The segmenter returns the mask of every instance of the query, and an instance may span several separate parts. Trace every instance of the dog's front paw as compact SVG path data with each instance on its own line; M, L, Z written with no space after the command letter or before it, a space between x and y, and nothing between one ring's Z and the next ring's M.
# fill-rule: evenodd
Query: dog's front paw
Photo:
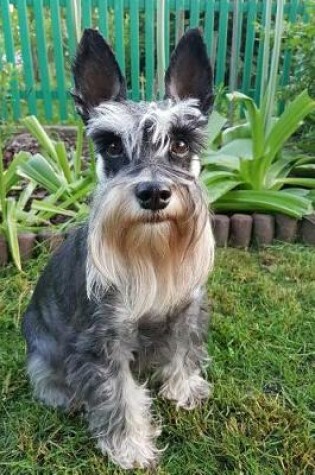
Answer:
M152 427L150 430L146 430L142 432L131 432L127 435L119 434L110 439L104 438L99 438L98 445L104 455L108 455L110 460L124 469L147 468L151 468L156 465L161 451L157 449L152 438L152 434L157 435L160 431Z
M176 402L176 408L183 408L187 410L191 410L200 405L209 398L212 392L212 385L209 383L200 376L195 374L188 377L175 380L171 378L162 387L159 393L162 397Z

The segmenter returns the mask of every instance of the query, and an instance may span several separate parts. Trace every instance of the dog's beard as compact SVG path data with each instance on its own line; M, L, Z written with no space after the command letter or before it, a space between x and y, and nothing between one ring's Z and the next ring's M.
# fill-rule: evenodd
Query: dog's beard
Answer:
M187 302L193 294L205 281L213 263L214 245L208 210L205 202L201 198L198 206L192 204L184 194L179 196L172 209L158 214L139 212L126 192L124 200L115 190L103 201L101 213L92 217L90 225L87 276L88 295L100 299L105 291L112 285L118 290L130 314L131 319L136 320L145 314L156 315L166 315ZM111 201L111 207L106 206L107 200Z

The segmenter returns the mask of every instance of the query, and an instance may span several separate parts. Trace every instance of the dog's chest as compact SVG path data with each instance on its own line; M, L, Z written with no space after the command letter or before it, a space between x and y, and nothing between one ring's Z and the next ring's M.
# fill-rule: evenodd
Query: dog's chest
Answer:
M139 349L156 347L166 340L168 335L170 334L172 322L169 319L165 318L163 320L159 320L155 321L148 319L140 319L137 326L137 337Z

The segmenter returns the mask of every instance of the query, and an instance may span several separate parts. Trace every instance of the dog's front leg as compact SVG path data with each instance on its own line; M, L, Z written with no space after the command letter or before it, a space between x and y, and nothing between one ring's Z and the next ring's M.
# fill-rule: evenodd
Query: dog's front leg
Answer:
M147 390L144 385L140 385L134 380L130 370L130 360L127 353L118 342L111 345L111 349L106 348L106 358L99 358L94 355L85 353L83 357L79 355L73 355L70 363L69 382L75 393L75 397L83 402L86 407L90 430L97 440L97 444L103 454L107 454L111 460L126 469L137 467L144 468L155 464L158 453L153 441L160 431L151 424L150 406L151 402Z
M202 296L198 296L185 310L179 313L172 323L168 337L167 344L161 354L161 366L157 372L157 377L162 383L160 391L160 395L165 398L175 401L177 406L187 409L192 409L199 405L208 398L211 392L211 386L201 375L202 367L209 359L205 347L208 325L208 309L202 305Z

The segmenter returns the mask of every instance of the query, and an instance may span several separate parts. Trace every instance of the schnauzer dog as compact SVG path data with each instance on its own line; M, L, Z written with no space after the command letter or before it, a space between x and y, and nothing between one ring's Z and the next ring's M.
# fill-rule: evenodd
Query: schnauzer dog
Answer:
M214 245L206 195L198 181L200 162L198 156L205 141L205 128L213 100L212 73L205 46L198 30L190 30L183 36L173 54L165 78L165 99L159 102L135 103L126 99L126 84L111 49L97 31L89 29L84 32L73 66L75 104L86 125L88 135L95 142L98 182L88 223L73 232L53 256L40 278L24 317L23 328L28 350L28 373L37 397L49 406L65 408L82 407L86 411L90 430L103 454L124 468L152 466L156 461L160 452L153 443L160 430L150 411L151 401L143 376L151 372L152 380L160 384L160 396L175 401L177 407L192 409L208 397L211 385L202 378L202 368L208 357L204 346L208 323L203 287L213 263Z

